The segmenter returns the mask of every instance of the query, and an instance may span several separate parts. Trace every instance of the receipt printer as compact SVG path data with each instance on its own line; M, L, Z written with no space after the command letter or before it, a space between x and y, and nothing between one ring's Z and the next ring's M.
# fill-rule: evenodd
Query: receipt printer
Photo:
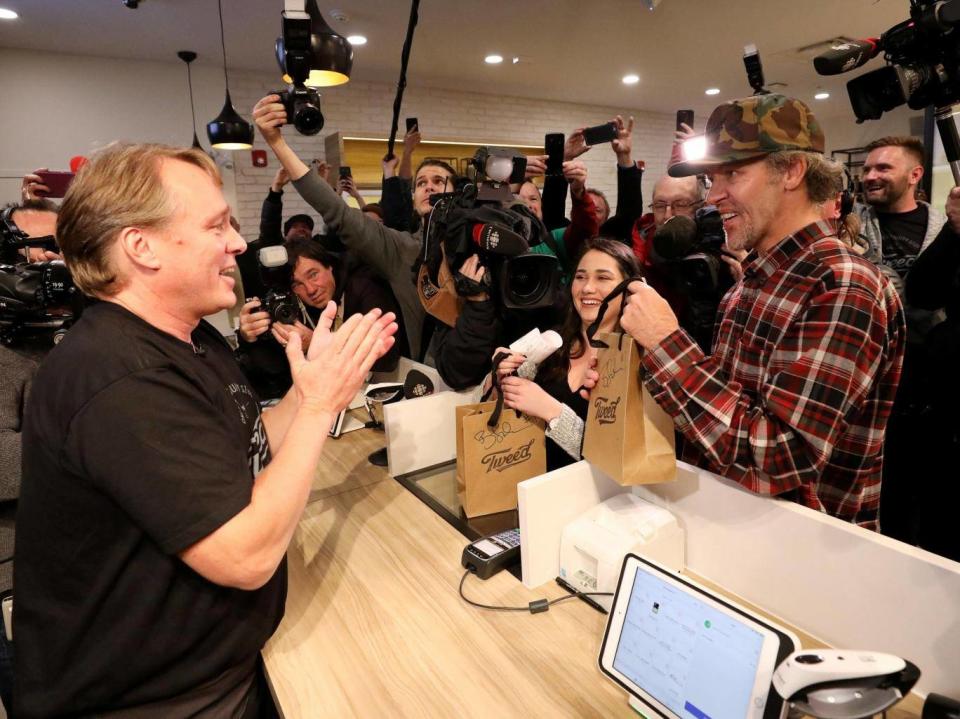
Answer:
M676 572L684 567L684 534L675 517L665 509L650 503L628 492L616 495L588 510L567 525L562 532L560 554L560 578L582 592L614 592L625 555L630 552L650 559ZM597 602L609 611L613 597L596 597Z

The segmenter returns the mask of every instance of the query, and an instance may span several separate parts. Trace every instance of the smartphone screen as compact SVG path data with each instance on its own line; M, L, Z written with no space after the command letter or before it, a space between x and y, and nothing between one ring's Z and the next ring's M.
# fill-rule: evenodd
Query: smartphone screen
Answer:
M339 177L342 179L348 178L352 176L352 170L350 166L341 166L339 169Z
M564 155L564 146L565 138L562 133L550 133L545 135L545 154L548 156L546 170L546 175L561 175Z
M691 128L693 128L694 118L694 111L689 109L685 110L678 110L676 114L676 130L680 132L683 128L680 125L685 124Z
M406 118L406 127L407 133L411 132L415 127L419 129L418 119L414 117Z

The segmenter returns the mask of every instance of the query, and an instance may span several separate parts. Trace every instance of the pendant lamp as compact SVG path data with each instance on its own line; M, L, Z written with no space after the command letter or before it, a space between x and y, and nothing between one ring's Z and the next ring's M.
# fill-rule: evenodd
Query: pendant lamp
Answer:
M197 57L197 53L192 51L184 50L177 53L178 58L185 62L187 68L188 80L188 87L190 99L193 137L192 147L196 149L203 149L198 138L195 127L195 115L194 100L192 90L192 81L190 65Z
M213 148L221 150L236 150L249 149L253 146L254 132L253 125L242 118L236 111L233 105L229 89L222 12L222 0L218 0L218 6L226 93L224 105L219 115L212 121L207 124L207 134Z

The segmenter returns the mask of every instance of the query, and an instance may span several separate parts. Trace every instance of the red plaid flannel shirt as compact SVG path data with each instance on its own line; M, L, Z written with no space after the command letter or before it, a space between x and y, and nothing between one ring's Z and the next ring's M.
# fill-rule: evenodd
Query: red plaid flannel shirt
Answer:
M831 223L815 223L784 239L769 254L748 257L744 279L729 291L720 306L712 356L706 356L682 329L671 334L653 351L645 353L642 365L645 385L687 440L682 459L703 465L760 494L784 495L806 506L877 531L884 432L900 376L906 331L902 304L889 282L873 265L852 253L836 237Z

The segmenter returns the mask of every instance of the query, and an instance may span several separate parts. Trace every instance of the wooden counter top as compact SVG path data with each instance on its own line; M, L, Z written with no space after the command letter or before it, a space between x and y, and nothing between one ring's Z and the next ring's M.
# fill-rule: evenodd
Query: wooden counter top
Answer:
M368 464L366 455L384 445L383 433L361 430L327 442L307 508L288 552L289 588L285 619L262 653L277 705L285 719L312 717L635 717L625 694L599 672L597 659L606 617L573 598L541 614L484 611L467 605L458 595L464 537L387 474L386 470ZM490 604L522 606L537 598L565 596L558 586L548 585L532 593L506 571L484 581L468 576L464 592L472 599ZM918 716L918 704L914 701L895 715Z

